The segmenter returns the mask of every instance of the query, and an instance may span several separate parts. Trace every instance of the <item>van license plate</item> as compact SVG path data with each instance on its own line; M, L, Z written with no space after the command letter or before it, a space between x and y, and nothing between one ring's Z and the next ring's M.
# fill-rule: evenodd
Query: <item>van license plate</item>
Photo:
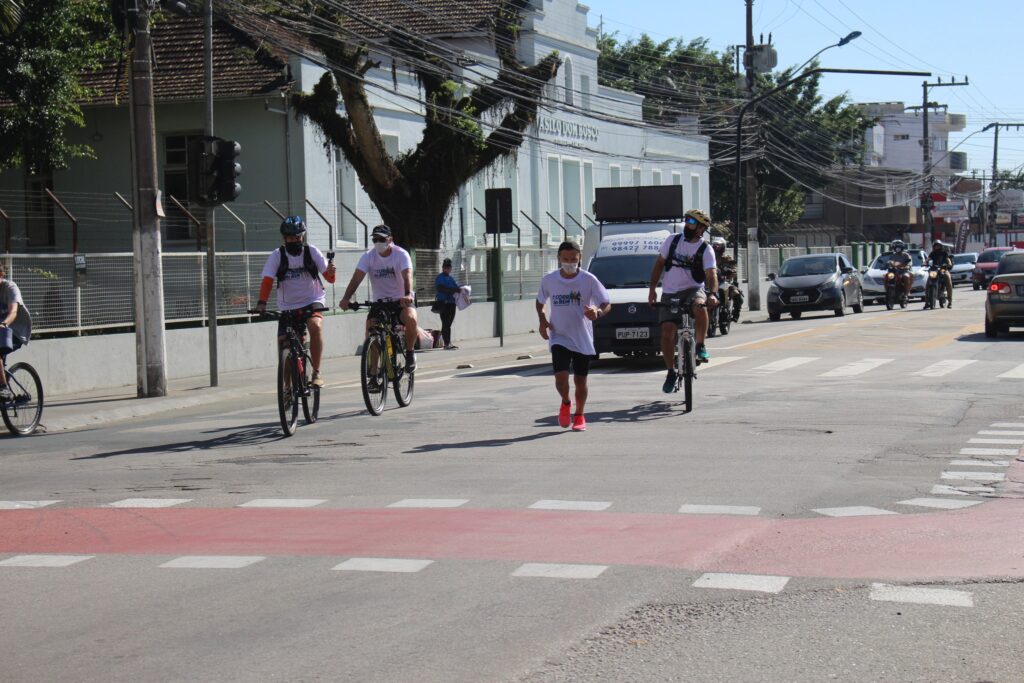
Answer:
M809 296L792 296L789 300L793 303L805 303L809 301Z
M650 339L650 330L646 327L630 327L628 328L616 328L616 339L623 340Z

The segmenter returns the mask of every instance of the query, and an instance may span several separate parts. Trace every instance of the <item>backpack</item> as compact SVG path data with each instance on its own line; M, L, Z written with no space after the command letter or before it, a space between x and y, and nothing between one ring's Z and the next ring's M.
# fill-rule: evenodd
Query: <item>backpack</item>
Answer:
M313 279L320 283L320 275L316 265L312 257L309 245L304 245L303 254L303 266ZM285 246L279 247L280 259L279 266L277 272L277 280L279 288L288 270L288 257Z
M691 275L695 282L700 283L704 282L706 278L706 274L703 268L703 255L708 246L708 242L703 242L694 255L691 265ZM676 254L677 246L683 234L677 233L673 238L670 247L669 255L664 270L667 271L676 266L682 267L682 263L677 259Z

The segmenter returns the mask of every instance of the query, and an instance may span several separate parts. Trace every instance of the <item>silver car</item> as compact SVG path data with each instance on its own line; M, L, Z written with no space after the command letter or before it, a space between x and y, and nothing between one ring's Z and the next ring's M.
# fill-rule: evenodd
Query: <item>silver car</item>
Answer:
M865 303L885 303L885 288L884 277L893 252L889 251L878 256L865 272L862 279L863 295ZM916 297L924 298L927 275L927 269L924 264L926 259L926 253L919 249L907 249L907 253L912 257L911 270L914 277L911 292L911 298Z
M969 284L971 281L971 276L978 258L978 252L966 252L952 255L954 265L950 274L954 287L958 284Z

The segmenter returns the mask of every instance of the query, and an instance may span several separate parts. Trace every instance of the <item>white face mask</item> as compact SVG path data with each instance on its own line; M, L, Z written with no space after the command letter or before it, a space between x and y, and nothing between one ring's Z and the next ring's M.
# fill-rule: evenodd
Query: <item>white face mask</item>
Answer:
M387 250L389 246L387 242L378 242L374 243L374 247L377 253L383 255L386 250Z
M560 266L563 272L567 274L574 274L578 271L579 267L579 263L573 263L561 262Z

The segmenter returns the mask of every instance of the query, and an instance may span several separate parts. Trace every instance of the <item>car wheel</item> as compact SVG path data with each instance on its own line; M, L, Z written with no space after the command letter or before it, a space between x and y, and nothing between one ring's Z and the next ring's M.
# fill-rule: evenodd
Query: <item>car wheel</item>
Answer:
M985 336L989 338L993 338L997 337L998 333L997 328L995 324L991 322L986 318L984 328Z
M858 294L858 302L852 305L852 309L855 314L859 314L863 312L864 308L863 292L861 290Z
M980 286L976 283L972 283L972 286L974 291L978 291L980 288Z
M837 307L834 311L834 315L837 317L841 317L845 316L846 298L845 291L842 291L839 303Z
M800 311L792 311L790 314L791 318L795 320L799 320L802 316L802 312Z
M775 311L769 311L769 317L770 321L774 322L778 322L781 318L781 312Z

